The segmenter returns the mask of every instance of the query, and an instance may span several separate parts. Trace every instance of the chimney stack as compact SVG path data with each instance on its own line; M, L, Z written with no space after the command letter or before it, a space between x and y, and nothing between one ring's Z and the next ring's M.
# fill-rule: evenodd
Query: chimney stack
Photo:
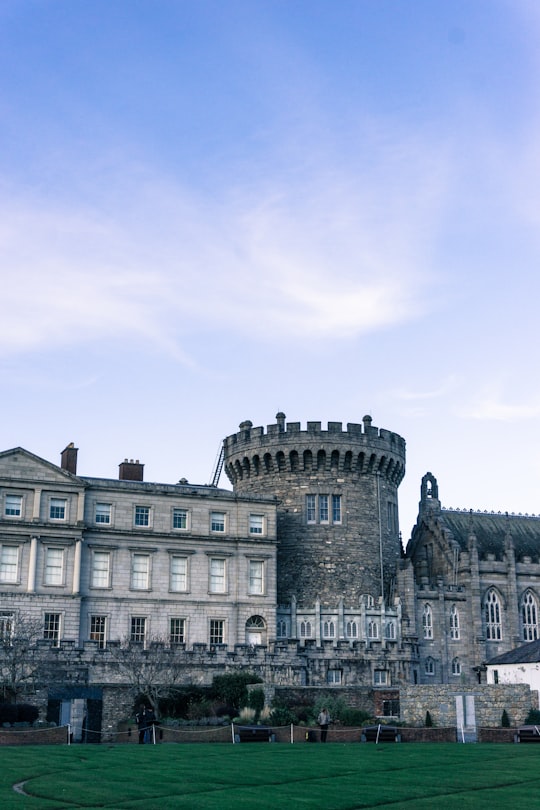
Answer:
M127 457L119 466L119 480L134 481L143 481L143 475L144 465L140 463L138 459L134 461L133 459L128 460Z
M78 448L75 448L74 443L70 442L61 454L61 468L74 475L77 473L77 460Z

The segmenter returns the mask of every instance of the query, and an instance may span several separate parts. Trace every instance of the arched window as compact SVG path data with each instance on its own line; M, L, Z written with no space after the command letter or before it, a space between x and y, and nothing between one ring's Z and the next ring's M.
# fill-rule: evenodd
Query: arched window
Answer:
M451 671L453 676L457 676L461 675L461 664L460 659L457 657L452 660Z
M394 640L396 636L395 623L392 621L388 621L386 625L386 627L385 634L387 639Z
M538 637L538 610L537 601L533 593L527 589L522 599L521 607L522 629L522 637L524 641L535 641Z
M423 635L424 639L433 639L433 624L432 609L430 605L426 603L423 608L422 621Z
M488 591L485 602L486 640L501 640L502 636L501 623L501 610L500 601L496 592L493 588Z
M301 621L300 626L300 638L311 638L312 632L311 625L311 621Z
M428 657L425 661L425 674L430 676L434 676L435 672L435 662L433 658L432 657Z
M276 634L278 638L286 638L287 636L287 630L286 621L284 620L279 620L276 625Z
M379 637L379 633L378 622L371 620L368 624L368 639L376 639Z
M358 638L358 627L356 621L348 621L346 624L346 637L351 639Z
M335 634L335 626L333 621L323 621L323 638L334 638Z
M453 640L459 640L460 636L459 612L456 606L457 605L453 605L450 612L450 617L449 621L450 627L450 638Z
M257 614L249 618L246 622L245 628L246 632L246 643L252 645L263 645L266 641L266 624L263 618Z
M368 594L363 594L362 598L367 609L372 608L374 607L374 598L372 595Z

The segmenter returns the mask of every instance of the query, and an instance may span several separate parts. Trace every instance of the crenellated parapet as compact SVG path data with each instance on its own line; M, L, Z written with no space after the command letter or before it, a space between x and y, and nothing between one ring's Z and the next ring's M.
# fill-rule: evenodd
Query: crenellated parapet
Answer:
M373 426L371 416L364 416L362 424L348 422L344 431L342 422L329 422L326 430L322 428L322 422L307 422L306 430L302 430L299 422L285 423L285 415L278 412L275 424L268 425L266 430L262 427L254 427L251 421L242 421L239 431L224 440L224 465L227 476L235 488L242 489L242 482L255 478L294 473L311 475L315 473L340 476L379 475L398 487L405 473L405 440L395 432Z

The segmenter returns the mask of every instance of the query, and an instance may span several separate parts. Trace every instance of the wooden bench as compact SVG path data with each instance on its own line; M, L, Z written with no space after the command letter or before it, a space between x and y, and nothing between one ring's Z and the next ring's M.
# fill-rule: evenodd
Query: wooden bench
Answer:
M235 742L271 742L275 740L271 727L252 725L254 726L235 726Z
M540 742L540 726L534 725L530 725L528 726L523 726L518 728L515 738L515 743L536 743Z
M398 731L398 727L381 724L362 728L361 739L362 742L401 742L401 736Z

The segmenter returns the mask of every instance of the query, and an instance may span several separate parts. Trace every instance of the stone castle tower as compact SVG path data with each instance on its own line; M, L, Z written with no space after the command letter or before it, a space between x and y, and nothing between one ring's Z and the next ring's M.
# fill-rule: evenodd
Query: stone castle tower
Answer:
M285 422L285 414L277 413L276 424L254 428L251 421L241 422L239 432L224 439L224 468L237 494L274 495L278 500L278 605L297 604L299 609L317 604L321 609L334 610L341 603L351 608L360 604L362 597L376 604L389 602L391 584L401 552L398 518L398 487L405 473L405 440L398 434L372 426L371 416L365 416L362 424L348 424L344 431L341 422L329 422L325 431L319 422L308 422L305 431L298 422Z

